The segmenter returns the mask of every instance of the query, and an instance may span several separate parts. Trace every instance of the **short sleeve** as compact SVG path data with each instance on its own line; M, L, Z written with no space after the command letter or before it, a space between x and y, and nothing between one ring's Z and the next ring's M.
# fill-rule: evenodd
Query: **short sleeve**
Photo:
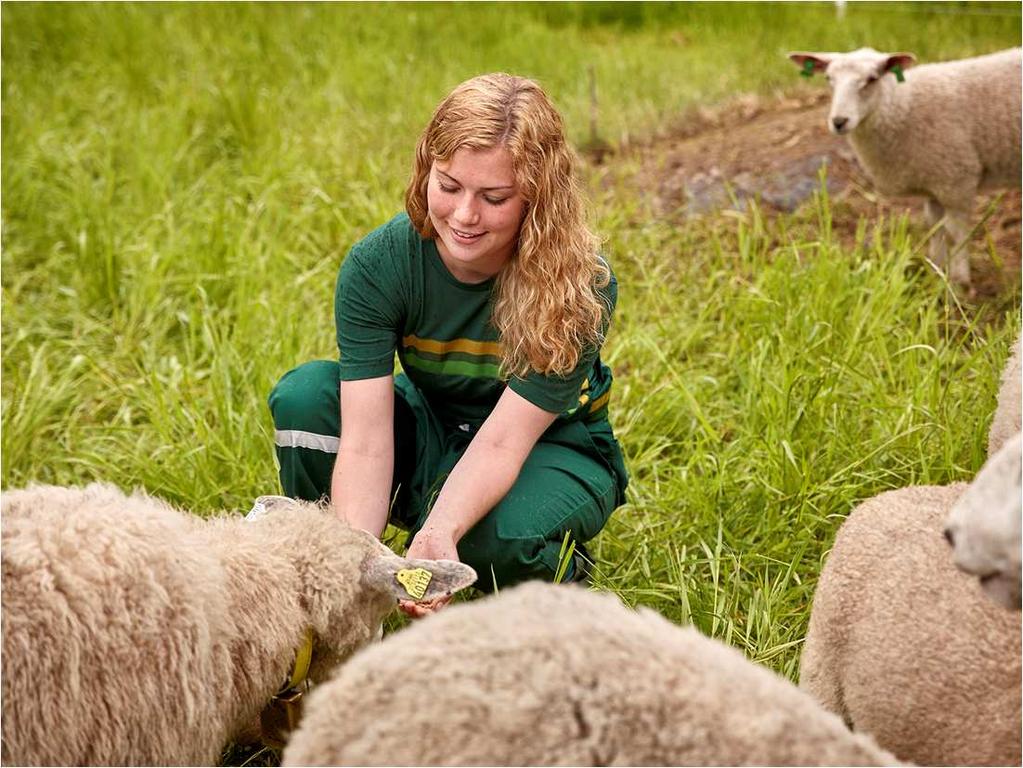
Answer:
M357 380L388 375L393 372L398 333L402 326L404 311L400 293L393 281L386 280L389 270L378 265L374 270L374 251L362 251L358 243L348 254L339 271L335 294L335 319L340 360L340 380Z
M525 377L512 377L508 385L514 391L528 401L542 409L551 413L562 413L577 406L579 402L579 397L584 383L594 370L594 366L599 356L600 348L595 346L584 350L575 369L565 376L551 376L533 372ZM602 334L606 336L617 301L617 282L612 272L609 285L597 291L607 310L602 323Z
M590 354L584 356L577 367L567 376L547 376L534 372L523 378L513 376L508 385L512 390L534 405L550 413L561 413L577 405L582 385L592 367L598 351L594 349Z

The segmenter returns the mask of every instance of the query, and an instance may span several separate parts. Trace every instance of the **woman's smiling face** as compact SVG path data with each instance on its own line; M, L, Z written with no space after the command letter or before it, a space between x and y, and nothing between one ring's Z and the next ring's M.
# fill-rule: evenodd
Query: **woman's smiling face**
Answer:
M486 149L459 148L448 161L435 161L431 168L427 191L427 200L430 220L437 234L437 246L443 262L451 274L461 282L478 283L495 276L508 261L515 249L526 203L517 186L511 156L502 145Z

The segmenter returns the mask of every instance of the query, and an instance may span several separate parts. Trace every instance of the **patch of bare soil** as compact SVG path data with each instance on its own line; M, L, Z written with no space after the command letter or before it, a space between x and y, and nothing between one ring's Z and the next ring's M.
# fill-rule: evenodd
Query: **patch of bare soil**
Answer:
M826 127L829 96L828 92L764 99L746 96L715 109L701 109L687 116L664 137L626 148L623 153L639 161L632 183L652 197L653 208L660 216L685 218L728 208L744 210L754 198L765 212L793 212L820 188L820 168L826 167L826 185L831 199L834 231L847 243L853 243L859 219L895 216L907 211L919 232L924 232L923 198L885 198L874 192L846 139L831 134ZM978 198L975 234L970 253L978 296L995 296L1020 285L1021 235L1021 196L1019 188Z

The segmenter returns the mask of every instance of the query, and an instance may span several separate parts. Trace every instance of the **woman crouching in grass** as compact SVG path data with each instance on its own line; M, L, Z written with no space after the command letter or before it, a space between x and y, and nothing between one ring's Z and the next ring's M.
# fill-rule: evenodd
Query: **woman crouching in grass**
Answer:
M410 530L408 557L462 560L477 570L481 590L531 579L553 580L566 533L579 545L597 535L623 498L628 476L607 415L612 374L599 355L617 298L617 283L586 223L583 201L559 114L537 82L504 74L489 74L465 81L441 102L418 142L403 212L356 243L342 263L336 284L335 315L340 361L312 361L287 372L269 395L282 485L287 495L312 500L328 495L335 511L352 525L380 537L389 521ZM422 617L447 601L401 604L407 614ZM583 579L585 558L576 557L564 577ZM395 351L403 372L393 375Z

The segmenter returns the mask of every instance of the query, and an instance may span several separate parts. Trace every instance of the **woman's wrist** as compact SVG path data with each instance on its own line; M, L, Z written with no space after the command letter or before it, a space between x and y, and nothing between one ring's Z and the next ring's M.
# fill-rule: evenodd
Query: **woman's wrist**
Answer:
M456 520L450 518L441 511L432 510L420 532L441 538L448 539L454 543L458 542L464 534L463 526Z

